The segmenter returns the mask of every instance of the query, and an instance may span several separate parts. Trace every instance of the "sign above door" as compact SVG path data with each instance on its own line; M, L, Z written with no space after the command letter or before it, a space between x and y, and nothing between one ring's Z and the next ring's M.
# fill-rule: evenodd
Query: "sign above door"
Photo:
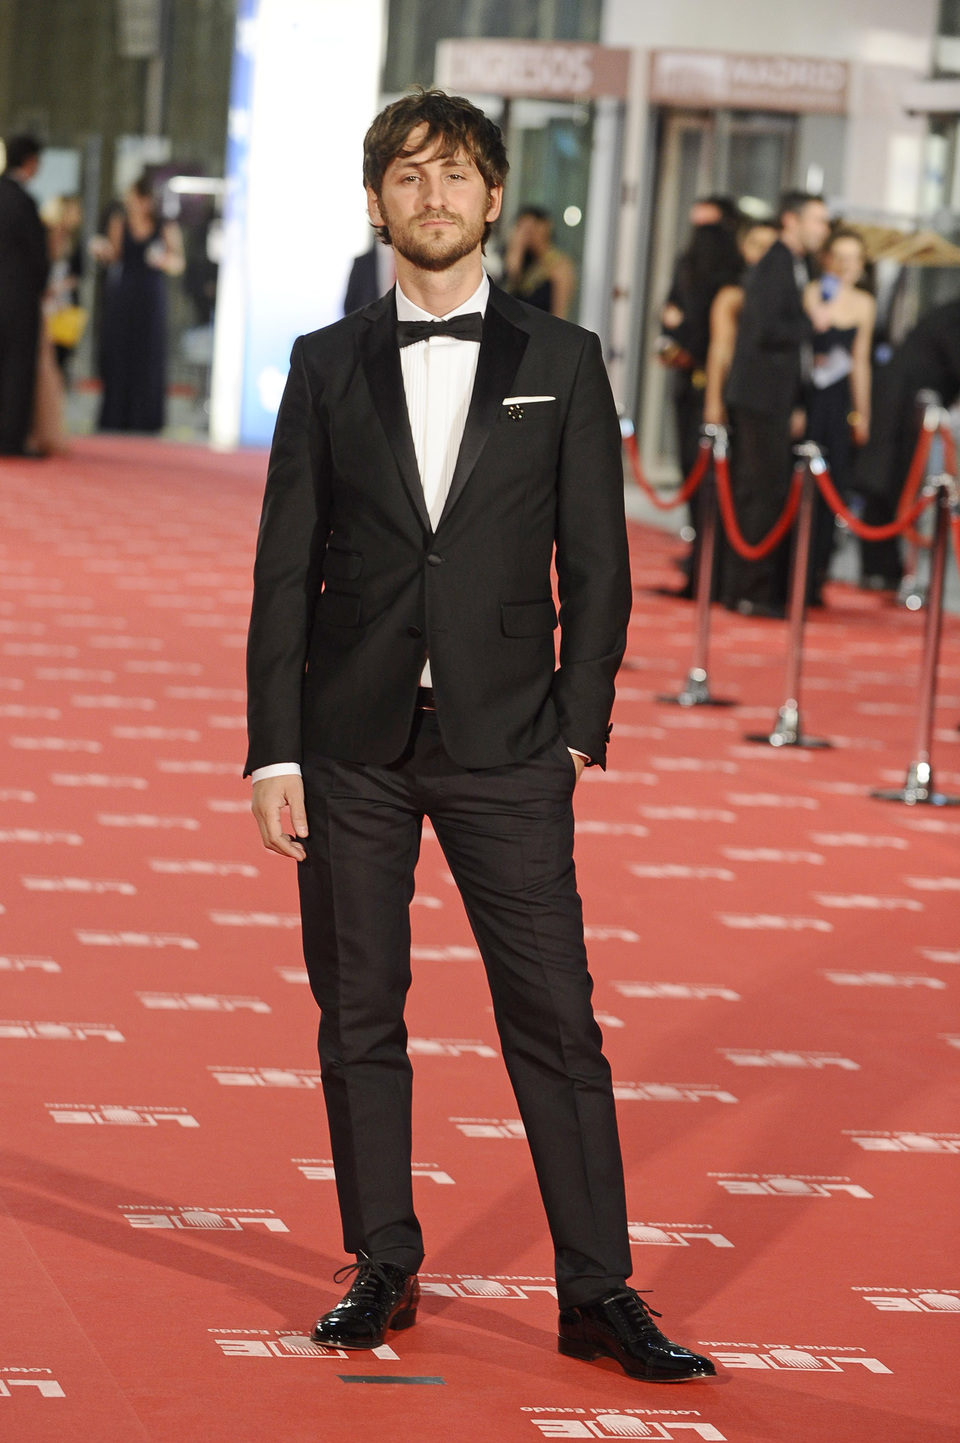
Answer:
M651 51L650 98L653 104L714 109L770 110L797 113L843 114L846 109L849 68L845 62L826 59L678 49Z
M623 99L627 96L631 50L571 42L545 42L502 39L453 39L438 42L436 56L436 83L446 90L502 96L562 100L577 100L604 97Z

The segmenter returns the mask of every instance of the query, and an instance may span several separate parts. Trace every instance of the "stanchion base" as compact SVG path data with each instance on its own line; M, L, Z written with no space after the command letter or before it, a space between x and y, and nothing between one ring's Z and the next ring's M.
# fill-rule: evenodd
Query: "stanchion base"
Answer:
M683 690L678 694L658 694L655 699L659 702L689 707L702 705L718 707L734 706L739 704L736 700L711 696L707 674L705 668L695 667L688 674Z
M690 689L686 689L679 694L659 694L654 698L657 702L665 704L673 704L688 708L695 706L728 707L736 706L740 704L736 699L714 697L708 693L704 694Z
M883 800L898 801L908 805L960 806L960 797L950 795L939 792L935 789L932 767L927 757L913 761L907 771L904 786L899 789L878 789L871 792L872 797Z
M745 740L754 743L768 745L775 748L798 747L809 749L832 749L833 743L826 739L807 736L802 732L799 709L795 700L789 699L779 710L776 723L772 732L745 734Z
M897 591L896 598L896 603L910 611L914 612L922 610L926 604L926 590L919 585L917 578L913 574L904 577Z
M835 745L828 739L811 737L798 733L790 733L774 731L769 733L744 734L744 740L759 744L766 744L776 748L797 747L808 749L831 749Z
M872 798L903 803L907 805L928 805L940 807L960 806L960 796L928 791L924 789L917 789L906 786L900 789L874 789L869 794Z

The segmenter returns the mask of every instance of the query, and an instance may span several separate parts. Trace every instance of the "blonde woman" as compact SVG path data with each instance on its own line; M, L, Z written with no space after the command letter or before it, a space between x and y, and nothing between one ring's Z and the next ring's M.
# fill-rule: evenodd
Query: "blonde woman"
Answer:
M807 394L807 436L821 448L838 491L845 495L849 489L855 448L866 444L870 430L871 352L876 310L874 298L860 287L867 261L864 243L858 232L842 228L834 232L822 256L823 275L805 287L804 304L813 326L813 366ZM828 571L834 531L833 516L820 497L815 520L808 604L819 605L822 585Z

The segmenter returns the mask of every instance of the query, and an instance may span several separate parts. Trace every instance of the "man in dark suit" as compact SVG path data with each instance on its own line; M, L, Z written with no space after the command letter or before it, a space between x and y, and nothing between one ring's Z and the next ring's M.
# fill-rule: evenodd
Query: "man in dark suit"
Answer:
M395 278L392 254L388 248L378 244L375 238L372 245L364 252L355 258L352 264L343 301L343 314L348 315L374 302L392 288Z
M47 282L49 267L46 234L35 202L24 187L37 171L42 147L30 136L14 136L7 145L6 168L0 179L0 455L22 455L31 424L35 389L40 320L40 301Z
M853 488L865 497L863 521L877 527L893 521L916 447L924 408L918 405L918 395L926 390L935 393L946 408L954 405L960 393L960 301L952 301L927 312L902 341L887 364L873 367L870 438L857 457ZM896 590L903 577L900 537L878 542L860 541L862 584L872 590Z
M486 968L503 1052L524 1122L555 1247L561 1351L586 1359L609 1354L635 1377L676 1380L710 1375L714 1365L667 1340L626 1280L631 1270L622 1171L610 1075L595 1022L573 862L572 792L584 763L604 765L615 674L623 655L630 600L618 424L597 337L511 299L491 286L481 267L482 246L500 208L507 162L499 129L467 101L431 90L387 106L365 137L364 173L371 221L395 251L398 288L371 306L295 343L273 444L258 545L248 658L250 751L255 813L266 847L298 860L305 958L320 1012L319 1051L345 1244L356 1277L342 1302L318 1320L312 1336L327 1345L371 1348L416 1319L423 1245L411 1190L411 1079L402 1009L410 979L409 912L423 817L429 816L464 901ZM551 558L555 544L560 597L560 666L555 667Z
M802 404L802 354L812 335L801 295L808 279L807 258L821 249L829 233L829 215L821 198L794 191L784 196L780 208L780 236L747 277L735 351L725 391L732 430L732 473L735 507L742 532L748 541L758 543L778 519L787 498L792 467L792 442L802 435L802 418L796 415ZM783 616L787 595L790 544L785 540L762 560L746 561L731 548L730 564L724 568L724 601L728 608L749 615Z

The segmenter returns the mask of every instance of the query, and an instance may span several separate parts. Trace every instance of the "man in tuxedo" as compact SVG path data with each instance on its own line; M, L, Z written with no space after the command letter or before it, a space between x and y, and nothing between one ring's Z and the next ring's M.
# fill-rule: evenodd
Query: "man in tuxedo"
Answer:
M746 539L756 544L776 522L787 499L792 468L792 444L803 431L802 417L796 414L802 405L803 350L812 340L812 329L803 305L803 289L809 278L806 258L822 249L829 232L829 214L822 199L802 192L785 194L780 204L780 236L748 275L726 395L732 430L732 478L736 513ZM724 601L728 608L748 615L783 616L786 606L790 546L786 539L762 560L746 561L731 548L729 563L724 570Z
M924 410L917 399L925 390L934 393L945 407L952 407L960 395L960 301L952 301L927 312L897 347L890 362L873 369L870 438L858 455L852 488L865 496L863 520L874 527L893 522L914 453ZM897 590L904 575L899 536L881 542L860 540L861 584L872 590Z
M6 151L6 169L0 177L0 455L22 455L32 422L40 322L40 301L47 282L49 267L46 234L36 204L24 186L37 172L42 147L32 136L12 136Z
M345 1245L354 1279L342 1302L318 1320L312 1337L327 1345L368 1348L416 1320L423 1244L411 1189L411 1075L402 1010L410 979L409 912L423 817L429 816L466 906L488 977L501 1045L529 1140L555 1249L561 1351L579 1357L613 1356L635 1377L675 1381L714 1373L713 1364L668 1341L626 1279L631 1270L621 1161L609 1070L594 1017L573 861L572 792L584 764L604 764L615 677L624 649L631 597L617 419L596 336L515 301L490 285L481 265L482 246L500 209L507 162L499 129L465 99L423 90L387 106L365 139L364 172L370 221L395 252L398 286L379 302L295 342L271 454L259 537L248 658L250 751L254 810L265 846L298 862L304 949L311 986L321 1010L319 1052ZM551 558L556 545L561 663L555 667Z

